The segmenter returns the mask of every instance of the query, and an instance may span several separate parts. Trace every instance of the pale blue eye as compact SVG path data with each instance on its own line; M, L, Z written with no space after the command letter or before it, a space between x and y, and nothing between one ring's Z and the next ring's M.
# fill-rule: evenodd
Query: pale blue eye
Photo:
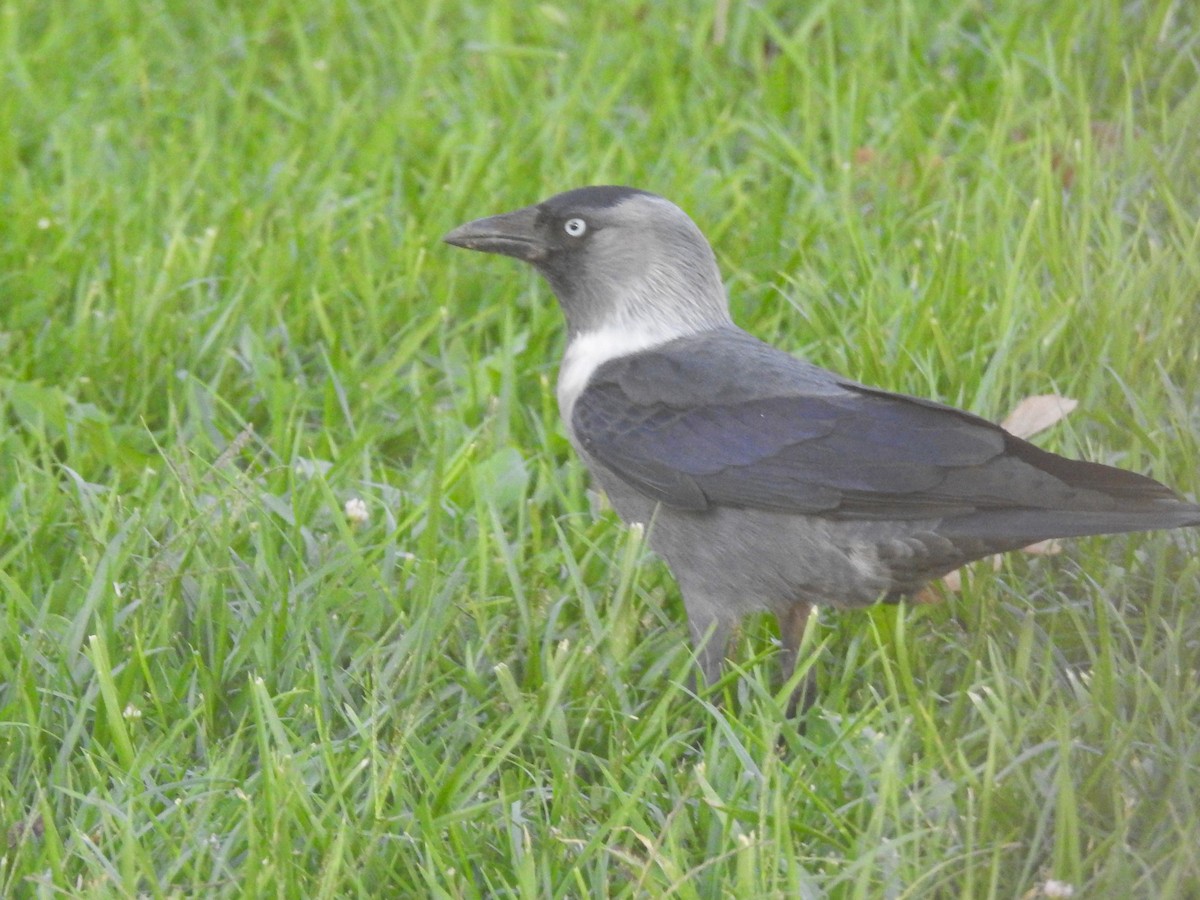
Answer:
M578 238L583 236L587 229L587 224L582 218L571 218L564 223L564 231L570 236Z

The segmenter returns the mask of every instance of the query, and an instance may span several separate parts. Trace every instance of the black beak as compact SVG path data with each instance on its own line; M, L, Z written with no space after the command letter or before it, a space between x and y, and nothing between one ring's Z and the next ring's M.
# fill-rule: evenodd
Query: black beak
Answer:
M536 206L530 206L516 211L480 219L462 225L446 234L443 239L446 243L468 249L505 255L529 262L537 262L547 255L549 248L540 237L540 230L537 226L538 210Z

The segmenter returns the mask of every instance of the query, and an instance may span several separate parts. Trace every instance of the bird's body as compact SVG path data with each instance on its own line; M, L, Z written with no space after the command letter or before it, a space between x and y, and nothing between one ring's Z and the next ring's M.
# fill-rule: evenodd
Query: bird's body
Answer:
M454 245L515 256L533 263L551 283L567 318L569 339L558 381L558 404L569 438L623 520L649 525L649 543L667 562L679 583L705 674L716 678L730 631L745 614L761 609L777 614L792 663L811 605L855 607L912 593L929 581L975 559L1049 538L1199 525L1200 509L1144 475L1049 454L969 412L857 384L761 342L732 324L718 268L707 242L685 213L662 198L629 188L599 187L574 190L523 210L470 223L446 236Z

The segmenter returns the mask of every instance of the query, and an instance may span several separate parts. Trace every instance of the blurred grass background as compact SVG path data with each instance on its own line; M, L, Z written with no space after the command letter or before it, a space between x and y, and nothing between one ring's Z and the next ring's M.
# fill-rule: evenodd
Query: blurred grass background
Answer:
M999 573L980 568L946 605L823 616L817 639L823 703L802 735L783 717L768 624L752 623L723 704L691 695L683 613L670 577L610 515L593 516L585 476L563 439L551 389L563 338L554 299L528 270L441 246L450 226L592 182L635 184L679 202L713 241L743 327L870 384L942 399L998 420L1021 396L1057 390L1081 402L1044 445L1154 475L1194 498L1200 486L1200 36L1195 5L1173 0L1099 0L1090 4L690 2L464 3L5 0L0 18L0 895L19 897L486 896L883 897L1200 897L1200 624L1195 532L1077 541L1060 557L1009 559ZM366 503L365 523L345 515L352 499Z

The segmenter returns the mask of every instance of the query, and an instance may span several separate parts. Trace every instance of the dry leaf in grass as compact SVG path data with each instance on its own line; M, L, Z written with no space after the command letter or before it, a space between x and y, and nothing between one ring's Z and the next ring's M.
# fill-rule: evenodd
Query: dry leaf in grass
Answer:
M1062 552L1062 543L1056 539L1048 539L1022 548L1022 552L1033 555L1056 555Z
M953 593L961 592L964 569L960 568L949 573L941 579L942 585L948 590ZM1001 559L1000 555L994 555L988 558L992 564L993 571L998 571L1001 564ZM930 599L926 599L921 602L937 602L936 600ZM930 591L927 587L924 591Z
M1001 424L1004 429L1015 436L1026 439L1052 426L1064 418L1077 407L1079 401L1056 394L1046 394L1027 397L1020 401L1008 416Z
M910 597L910 602L914 604L927 605L936 604L942 602L941 593L936 589L926 585ZM943 584L950 590L957 593L960 589L961 585L958 579L959 569L942 578ZM956 580L954 586L949 585L952 577Z
M933 153L918 157L909 157L898 161L869 146L863 145L855 148L852 152L850 162L857 174L867 176L877 176L906 189L912 187L922 179L937 174L945 167L946 159L939 154Z
M1002 424L1005 430L1020 438L1028 438L1054 425L1076 408L1078 404L1077 400L1054 394L1028 396L1019 402ZM1035 555L1055 555L1063 549L1056 539L1048 539L1023 548L1023 552ZM942 583L946 590L955 593L960 592L962 587L962 568L943 576ZM917 596L918 602L936 602L936 597L928 587ZM991 560L994 571L1000 568L1000 555L993 555Z
M1096 120L1089 123L1089 128L1092 151L1097 160L1111 159L1128 142L1141 134L1139 129L1130 130L1120 123L1102 120ZM1077 176L1076 170L1082 151L1080 141L1075 141L1068 145L1061 145L1051 150L1051 169L1059 175L1063 188L1070 191L1073 187ZM1009 134L1009 140L1014 144L1022 144L1029 139L1029 133L1023 129L1013 129Z

